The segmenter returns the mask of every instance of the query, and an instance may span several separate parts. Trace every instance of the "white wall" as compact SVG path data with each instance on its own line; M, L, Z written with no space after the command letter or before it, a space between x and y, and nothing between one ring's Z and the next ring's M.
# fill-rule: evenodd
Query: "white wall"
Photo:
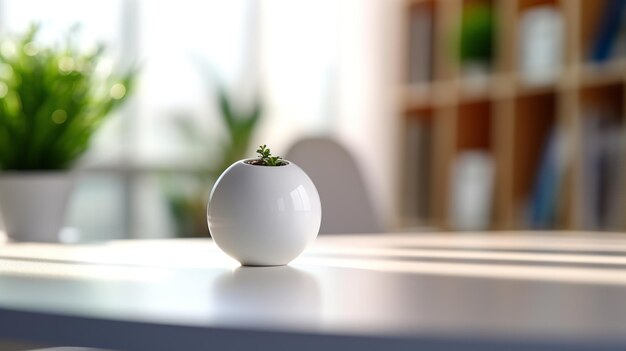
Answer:
M372 191L372 195L385 223L388 227L393 224L397 210L397 195L396 182L399 158L398 153L399 118L397 98L397 90L400 80L400 52L402 1L375 1L343 0L342 5L342 20L340 28L341 39L339 55L339 119L335 128L338 135L356 155Z
M387 228L393 225L397 211L397 188L399 117L396 100L401 68L400 49L403 1L397 0L341 0L305 0L299 1L274 0L261 2L261 39L260 44L261 78L269 107L268 114L256 138L257 142L272 144L279 153L300 137L311 135L333 135L343 142L356 158L370 188L372 197Z

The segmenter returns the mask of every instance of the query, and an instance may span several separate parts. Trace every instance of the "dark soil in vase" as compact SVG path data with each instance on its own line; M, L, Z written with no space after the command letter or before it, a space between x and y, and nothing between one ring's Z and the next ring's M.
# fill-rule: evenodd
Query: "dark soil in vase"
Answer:
M249 160L243 161L247 164L259 166L269 166L261 159L252 159L254 160ZM279 161L281 162L275 165L278 166L284 166L288 164L288 162L284 161Z

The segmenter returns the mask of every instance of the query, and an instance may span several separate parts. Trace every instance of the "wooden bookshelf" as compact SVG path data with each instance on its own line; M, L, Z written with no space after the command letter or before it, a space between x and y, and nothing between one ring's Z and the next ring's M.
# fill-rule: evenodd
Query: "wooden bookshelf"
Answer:
M422 225L448 229L452 228L450 209L452 166L457 155L466 150L484 150L490 154L494 162L493 196L489 229L516 229L529 228L524 216L524 209L528 204L547 141L556 126L563 132L566 148L571 156L559 180L558 209L553 229L583 229L582 215L586 201L583 189L585 166L580 151L585 142L585 114L590 106L614 111L620 121L619 128L624 129L626 116L626 59L623 55L598 64L590 62L588 54L603 12L608 0L414 0L406 2L407 52L415 49L415 27L411 23L420 10L430 16L431 41L429 53L432 73L427 78L415 81L409 74L411 57L406 59L407 73L401 90L405 128L417 117L428 120L431 132L429 164L420 166L429 176L429 192L418 194L430 205L426 215L413 215L405 210L400 222L405 225ZM551 6L557 10L563 21L561 54L554 79L538 84L529 84L520 64L520 24L523 13L538 6ZM480 75L468 75L455 52L455 35L459 30L464 9L478 3L491 6L495 25L492 59L488 68ZM413 151L405 148L404 159L411 161ZM406 197L417 195L404 190L400 196L406 204ZM401 170L405 184L407 180L406 167ZM620 188L626 199L626 185Z

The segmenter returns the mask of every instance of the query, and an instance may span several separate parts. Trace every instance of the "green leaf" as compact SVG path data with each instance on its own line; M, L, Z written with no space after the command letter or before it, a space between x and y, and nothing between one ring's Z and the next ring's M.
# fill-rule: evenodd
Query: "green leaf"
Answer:
M0 53L0 92L5 91L0 96L0 169L31 170L62 169L67 168L88 149L91 138L112 111L120 106L132 92L136 75L134 71L121 75L97 76L95 70L104 52L103 46L90 53L80 52L75 44L76 29L69 32L64 44L46 46L37 42L39 26L32 25L25 33L15 38L5 36L2 41L10 47L12 42L15 47L14 53Z

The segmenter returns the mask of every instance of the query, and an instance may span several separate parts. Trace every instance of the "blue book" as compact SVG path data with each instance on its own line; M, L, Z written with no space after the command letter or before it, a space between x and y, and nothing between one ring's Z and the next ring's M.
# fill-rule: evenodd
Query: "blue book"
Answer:
M554 127L550 133L545 143L544 149L542 153L535 180L531 193L528 211L528 220L531 228L536 229L544 229L553 227L556 223L557 211L560 186L565 161L563 151L563 136L558 127Z
M604 62L610 59L617 39L619 36L619 32L626 8L626 0L608 0L605 8L601 17L594 42L592 44L592 49L590 53L590 61L599 63Z

